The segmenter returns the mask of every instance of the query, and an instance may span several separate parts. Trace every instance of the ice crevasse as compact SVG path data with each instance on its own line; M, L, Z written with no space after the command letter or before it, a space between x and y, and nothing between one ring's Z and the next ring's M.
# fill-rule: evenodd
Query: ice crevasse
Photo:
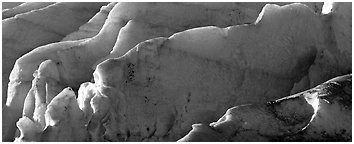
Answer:
M196 21L194 26L185 27L183 21L174 25L162 21L169 16L153 17L149 20L149 13L131 10L127 15L114 15L124 6L118 3L113 7L99 33L91 38L57 43L38 48L17 60L11 75L13 80L29 81L24 89L14 89L14 92L25 96L19 96L15 94L15 98L22 99L24 104L22 116L16 124L20 134L16 141L175 141L185 136L191 130L191 126L197 123L208 124L216 121L216 124L222 123L224 119L217 121L231 107L246 104L259 104L278 99L313 87L327 80L331 77L348 73L352 69L346 65L336 65L339 61L347 62L351 55L351 48L347 41L339 42L352 35L344 30L351 27L346 18L348 12L342 9L340 4L334 6L341 11L334 10L328 15L319 15L303 4L291 4L283 6L269 4L264 7L256 20L252 24L237 25L231 22L229 27L223 28L212 26L204 27ZM159 34L149 34L138 41L126 44L133 33L129 26L152 32L156 30ZM307 106L301 116L301 126L312 127L308 120L315 121L312 106ZM291 101L289 105L298 108L306 104L307 97L302 99L301 104ZM95 68L93 82L87 82L91 77L92 67ZM156 7L150 13L165 11ZM273 114L261 111L262 115L269 117ZM282 135L282 132L270 131L275 135ZM246 141L236 137L230 141ZM257 112L257 108L248 110L246 105L246 111ZM79 87L78 91L66 87ZM329 106L329 110L342 111ZM210 131L215 132L214 128L207 127ZM288 124L292 126L299 123L295 122ZM343 19L344 25L337 23ZM157 24L153 18L160 19ZM226 130L221 128L218 134ZM259 139L264 142L270 139ZM283 138L279 140L293 140ZM171 15L176 14L171 10ZM191 23L187 19L185 23ZM286 116L286 112L280 114ZM340 56L344 53L345 57Z

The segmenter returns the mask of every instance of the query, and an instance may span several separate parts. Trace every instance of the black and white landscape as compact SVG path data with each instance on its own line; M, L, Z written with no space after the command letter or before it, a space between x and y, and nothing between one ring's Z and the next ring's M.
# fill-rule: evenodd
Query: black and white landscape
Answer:
M11 3L3 3L2 14L2 67L3 71L2 102L2 141L67 141L71 142L102 141L177 141L181 142L202 141L233 141L237 142L254 141L266 142L271 141L352 141L352 84L351 80L352 64L352 3L331 3L315 2L299 3L235 2L220 3L198 2L164 2L160 3L124 2L89 2L41 2Z

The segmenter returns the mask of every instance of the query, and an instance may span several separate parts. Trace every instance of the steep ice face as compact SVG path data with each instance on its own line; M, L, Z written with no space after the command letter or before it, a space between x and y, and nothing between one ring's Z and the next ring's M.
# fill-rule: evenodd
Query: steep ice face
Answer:
M308 80L303 80L304 84L310 85L310 87L314 87L319 84L324 82L329 79L334 77L346 74L351 73L352 69L351 65L351 57L352 52L351 39L351 5L346 3L333 3L332 9L331 13L322 16L322 32L320 40L322 41L317 53L316 59L314 63L310 68L308 74ZM305 76L303 79L307 79ZM299 91L304 90L303 88Z
M41 106L36 104L40 101L40 97L36 96L35 99L36 103L33 114L28 111L26 111L23 117L17 122L17 126L20 131L20 136L14 140L19 142L28 141L67 141L71 142L78 141L88 141L84 118L84 114L79 108L74 91L70 88L66 88L59 93L48 103L42 102ZM29 110L29 102L30 101L26 100L27 104L25 109ZM41 117L41 120L35 118L37 117ZM35 111L42 111L39 113Z
M59 74L55 64L50 60L42 62L38 69L34 74L34 79L32 82L32 86L26 97L23 110L22 117L17 123L17 127L18 127L21 133L20 137L15 140L18 141L40 141L42 132L46 126L45 113L47 109L47 106L52 100L64 87L60 84L59 79ZM25 126L32 122L31 126Z
M352 29L352 7L351 3L334 3L333 5L333 9L331 14L332 16L331 25L333 28L334 34L336 41L337 49L339 49L340 53L341 54L337 55L338 58L343 67L347 66L347 69L351 69L348 67L351 66L352 48L352 33L350 32Z
M16 100L21 106L30 87L32 78L32 73L35 71L42 61L49 59L56 63L60 76L60 80L64 85L76 88L83 82L88 81L92 76L92 65L100 58L108 54L112 49L116 41L122 27L127 24L128 21L133 20L129 25L136 26L134 22L143 22L141 26L144 30L144 24L153 24L147 27L152 27L161 25L164 29L173 29L173 32L169 30L155 33L153 28L144 32L147 36L132 42L134 43L157 36L168 36L177 31L182 31L189 28L210 24L214 22L222 22L220 24L227 24L231 25L235 24L235 20L242 22L244 18L229 16L228 12L238 14L231 9L225 11L214 9L207 9L199 5L190 5L182 3L120 3L118 4L111 4L108 9L115 5L112 9L100 31L97 35L91 38L74 41L66 41L68 38L61 42L42 46L34 50L18 59L15 65L10 78L9 94L7 101L8 107L14 107L13 100ZM17 108L20 110L15 110L17 114L13 119L17 119L22 108ZM258 6L253 10L246 12L248 13L255 12L251 15L258 12L257 8L262 8ZM127 41L121 36L122 41L127 42L127 46L135 46ZM58 23L51 25L51 27L56 27ZM101 23L96 23L99 29ZM14 126L14 122L11 123L9 127ZM219 18L224 18L229 17L220 21ZM235 8L243 8L236 5ZM68 39L76 39L74 36ZM79 36L80 39L86 36ZM139 38L133 35L132 38ZM127 51L131 47L126 47ZM8 121L13 121L11 117ZM130 29L135 27L126 27ZM203 12L210 11L206 14ZM252 18L248 16L246 19Z
M87 141L87 134L85 124L83 120L84 116L83 112L80 110L76 100L76 96L74 92L71 88L66 88L55 97L53 99L48 105L47 109L45 113L46 127L42 134L42 141L66 141L70 142L81 141Z
M175 34L168 39L172 40L168 44L172 45L171 47L196 54L201 56L207 58L225 61L232 61L237 62L240 66L255 69L261 69L273 74L276 74L283 77L290 77L296 73L304 73L308 67L298 68L301 63L311 64L315 58L318 39L317 33L321 27L315 27L321 25L320 19L308 8L300 4L292 4L281 7L274 5L266 5L263 10L264 15L259 16L260 20L255 25L241 26L234 26L223 29L214 27L198 28ZM300 17L295 21L293 17ZM309 23L304 27L303 23ZM303 57L301 60L296 57ZM309 33L304 35L305 31Z
M37 47L54 42L60 41L64 36L76 30L81 25L88 21L99 9L105 3L55 3L46 7L22 13L20 13L13 17L5 19L2 22L3 32L2 30L3 37L2 41L3 59L3 67L2 82L4 83L2 87L3 91L2 93L3 97L3 105L5 105L9 80L9 76L11 71L14 66L16 59L27 53ZM41 7L51 3L24 3L13 11L27 11L29 9ZM9 91L9 95L11 95L12 91ZM3 10L3 16L5 14ZM32 75L32 71L29 75ZM28 80L31 81L32 78Z
M99 9L104 3L89 3L85 4L75 3L56 3L54 4L39 10L19 14L14 17L7 19L3 20L2 24L4 29L3 34L4 34L3 41L4 59L6 60L4 64L5 68L4 69L3 80L8 80L9 75L12 68L14 66L15 60L24 54L39 46L58 41L68 34L74 31L81 25L91 18ZM58 11L63 11L59 16Z
M148 17L153 17L148 19L143 18L132 22L128 22L126 26L122 28L116 43L113 49L109 55L96 62L93 68L98 64L103 61L110 58L117 58L123 55L140 42L157 37L169 37L174 33L193 28L205 26L215 26L224 28L228 26L254 23L258 15L258 14L266 3L172 3L150 3L146 4L132 3L125 3L123 7L128 7L132 8L139 7L141 12L149 10L151 14L159 13L156 15L148 15ZM305 3L312 11L317 12L318 7L322 7L321 3ZM290 4L288 3L276 3L281 5Z
M125 3L121 5L122 9L129 7L129 8L134 9L139 6L139 10L147 14L145 17L140 17L139 14L129 14L132 15L136 15L136 17L129 21L125 27L121 30L116 43L110 54L97 62L94 66L94 69L97 64L109 58L116 58L123 55L140 42L157 37L168 37L175 33L189 29L204 26L211 26L226 27L228 26L254 22L259 12L264 4L254 3L215 3L211 4L205 3Z
M107 97L110 101L106 106L100 105L101 109L107 109L107 117L113 116L116 120L109 118L110 123L102 125L107 129L111 127L110 133L100 133L99 136L110 135L122 135L122 140L133 141L156 141L177 140L190 130L190 125L196 122L208 123L214 120L230 107L239 104L254 102L264 102L273 98L279 98L289 93L294 82L303 76L314 60L316 55L317 33L318 28L312 28L302 25L313 25L320 24L320 18L302 4L293 4L289 6L272 9L273 5L267 5L264 9L264 13L270 11L273 15L265 14L260 21L253 25L229 27L224 29L215 27L206 27L193 29L177 33L168 38L156 38L141 43L121 57L114 59L109 59L99 64L94 73L96 89L103 99ZM306 125L311 118L311 116L302 119L301 125ZM312 115L314 111L310 105L304 112ZM283 25L272 25L267 19ZM307 102L303 99L297 106ZM298 125L294 131L302 128ZM263 119L271 119L268 115ZM266 133L267 127L262 130ZM276 134L275 130L270 134ZM98 135L90 135L94 138ZM120 125L115 127L109 125ZM301 17L296 19L292 17Z
M97 59L103 53L112 47L118 33L119 29L114 29L109 31L109 34L103 32L94 38L75 41L65 41L51 44L40 47L23 56L16 61L14 68L10 76L9 91L7 100L7 104L4 110L6 119L3 119L3 124L6 125L3 129L7 135L4 135L4 139L8 140L12 139L15 131L15 121L19 118L22 111L24 101L31 86L32 75L41 63L42 62L48 59L52 60L56 65L59 72L61 83L67 86L79 87L77 86L91 77L91 73L87 72L91 70L91 66ZM102 31L106 31L112 27L118 26L125 24L119 20L110 15L102 29ZM102 36L107 37L102 41ZM97 47L102 48L97 52ZM75 5L79 5L78 3L74 3ZM78 72L81 70L85 72Z

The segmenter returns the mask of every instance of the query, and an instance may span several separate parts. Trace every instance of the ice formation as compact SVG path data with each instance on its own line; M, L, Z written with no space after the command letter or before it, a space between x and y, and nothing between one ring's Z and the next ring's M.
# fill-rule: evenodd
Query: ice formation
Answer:
M145 9L155 9L155 12L163 11L164 15L161 14L157 16L149 16L154 17L153 19L133 20L129 21L126 26L123 27L113 48L109 55L96 62L95 66L102 61L107 59L121 56L140 42L157 37L168 37L177 32L180 32L187 29L204 26L217 26L222 28L233 25L246 24L253 23L261 10L266 3L175 3L172 5L169 3L162 3L144 4L145 6L141 6L142 4L131 3L124 6L127 7L141 7L141 12ZM319 3L306 3L307 6L313 9L313 11L318 12L323 4ZM277 4L284 5L289 3L279 3Z
M88 22L83 25L79 27L79 30L72 33L71 33L63 38L62 41L70 41L83 39L88 38L90 38L98 34L99 32L102 28L107 18L109 13L115 5L117 3L112 2L106 6L103 6L98 13L95 14Z
M179 140L180 142L205 141L293 141L350 141L352 136L351 123L351 75L345 75L328 81L312 89L297 94L264 104L252 104L236 106L227 110L226 114L217 121L209 124L194 124L192 130L186 136Z
M10 78L9 88L5 111L16 111L16 115L8 116L14 118L4 119L5 123L9 123L9 129L14 129L10 127L14 124L13 119L17 119L22 109L14 110L9 107L17 107L24 102L25 96L30 87L32 78L32 74L43 60L50 59L57 63L60 72L61 82L71 87L78 88L82 82L89 81L92 76L93 69L90 69L98 59L109 54L113 47L116 41L121 28L125 25L135 23L131 21L145 22L145 25L152 27L152 30L145 31L146 34L138 39L144 40L157 36L167 36L172 34L178 30L181 31L189 28L201 26L209 24L213 24L214 19L218 20L217 22L226 22L230 25L251 21L252 17L254 21L258 12L257 8L261 9L260 5L256 5L256 10L243 15L251 14L255 16L244 17L235 17L227 15L229 12L237 14L240 12L234 12L231 8L226 11L209 9L196 4L170 3L119 3L111 10L101 30L96 36L86 39L80 39L86 36L80 35L76 38L75 34L63 39L79 39L75 41L65 41L42 46L19 58L16 62ZM153 31L157 28L170 29L169 32ZM154 15L157 13L163 13L166 15ZM235 8L241 7L236 3ZM122 49L125 51L129 50L130 46L128 49ZM133 47L134 43L129 43ZM104 8L100 11L105 12ZM220 18L226 19L219 21ZM99 22L94 24L100 25ZM135 44L139 43L135 40ZM207 11L211 12L204 14ZM99 20L93 20L100 22ZM225 25L225 23L219 23ZM138 29L139 27L134 27ZM124 36L124 31L122 35ZM226 5L227 3L222 4Z
M299 94L283 98L282 97L309 89L335 76L351 73L351 32L351 6L344 3L334 3L332 11L328 14L320 14L322 3L291 4L278 3L285 6L262 3L109 3L77 31L68 35L59 42L41 46L24 55L17 60L11 73L6 105L3 109L3 141L11 141L16 137L15 141L199 141L296 141L307 140L324 141L328 140L351 141L351 109L346 101L351 101L351 93L347 92L350 76L346 76L345 87L334 87L346 93L336 93L338 96L327 95L313 90L332 91L331 87L338 82L331 81ZM332 126L327 124L336 121L341 121L339 125ZM334 137L340 133L343 137ZM15 136L16 126L19 130ZM275 99L279 100L264 104ZM335 118L343 115L342 119Z
M99 8L106 3L55 3L43 8L30 11L27 10L44 6L51 3L24 3L11 9L14 14L19 13L15 16L2 20L2 32L3 36L2 41L3 58L4 60L3 64L2 81L3 83L2 90L3 99L2 103L5 104L9 80L9 76L16 60L23 55L40 46L59 41L65 36L74 31L80 26L89 20L99 9ZM7 14L7 11L3 11L3 16Z

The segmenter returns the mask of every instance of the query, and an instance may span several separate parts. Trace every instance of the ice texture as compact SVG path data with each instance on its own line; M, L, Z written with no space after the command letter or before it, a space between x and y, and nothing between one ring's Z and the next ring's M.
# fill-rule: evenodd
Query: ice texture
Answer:
M3 81L2 102L5 105L9 80L9 76L11 71L14 66L16 59L36 48L40 46L59 41L68 34L77 30L80 26L88 21L99 9L99 8L106 3L62 3L24 3L12 9L14 12L18 12L22 11L24 13L19 13L12 17L2 20L2 29L3 39L2 37L3 62L2 83ZM44 6L50 4L49 6L29 11L26 10ZM3 10L3 15L6 14Z
M351 73L351 31L351 6L346 3L334 3L332 11L327 14L321 14L322 3L279 3L275 4L257 3L113 3L101 7L100 11L76 31L66 36L59 42L41 46L22 56L17 60L11 73L7 103L3 109L3 141L30 141L259 141L351 141L351 82L351 74L328 81L327 80L336 76ZM18 129L15 136L16 125Z
M178 141L182 142L205 141L281 141L350 141L352 136L351 123L351 93L351 75L344 75L346 76L337 77L326 82L312 89L287 97L263 104L252 104L236 106L227 110L225 114L218 121L208 124L201 123L192 125L193 129L188 134Z
M12 129L8 132L10 136L14 131L14 120L18 118L23 107L20 107L15 110L8 107L17 107L17 105L23 105L24 100L31 84L32 76L33 73L42 61L49 59L56 63L60 74L60 81L65 85L77 89L82 82L89 81L92 76L93 69L91 69L96 61L104 56L108 55L113 48L122 27L126 25L130 21L142 21L158 25L176 27L182 31L191 27L187 26L196 23L193 27L202 26L211 23L212 21L204 24L208 19L209 15L205 15L204 13L207 9L202 6L196 5L190 5L183 3L119 3L117 4L113 3L108 9L115 5L108 16L98 34L93 37L86 39L80 39L87 37L82 35L75 36L64 39L64 41L50 44L39 47L32 51L24 55L17 60L11 74L5 110L7 114L16 111L16 115L11 115L9 119L4 119L4 123L8 123L4 130ZM231 18L226 12L219 14L218 9L210 11L210 15L215 13L221 16L216 16L213 18L221 18L228 17L240 23L245 20L242 18ZM253 13L248 12L248 14L256 15L258 10L254 10ZM180 17L174 21L171 16ZM98 30L101 23L99 22L94 24L98 26ZM182 8L188 11L182 11L176 8ZM195 12L192 18L189 12ZM162 13L166 15L156 15L156 13ZM153 38L154 35L142 39ZM236 4L235 7L244 8ZM201 15L200 19L194 19L200 15ZM261 7L257 4L257 8L261 9ZM223 21L229 21L227 18ZM103 7L103 12L106 10ZM90 37L92 33L87 36ZM68 40L75 40L73 41L66 41ZM228 11L233 11L229 9Z

